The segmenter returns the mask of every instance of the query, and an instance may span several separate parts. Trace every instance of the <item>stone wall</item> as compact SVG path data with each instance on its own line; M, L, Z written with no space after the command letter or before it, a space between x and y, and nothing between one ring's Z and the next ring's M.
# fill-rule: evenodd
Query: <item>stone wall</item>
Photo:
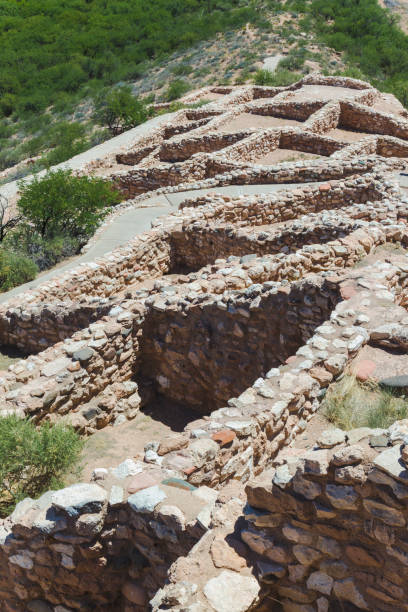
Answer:
M200 152L212 152L229 146L249 136L252 130L239 131L232 134L212 134L210 133L200 137L188 136L181 140L179 139L175 141L171 140L162 144L159 151L159 157L161 161L166 161L170 162L181 161L188 159L194 154Z
M406 560L404 531L406 518L404 499L405 468L401 462L399 445L406 433L406 422L397 423L382 433L386 443L398 445L383 452L374 446L384 444L378 430L328 431L321 434L315 450L309 451L284 446L303 430L318 405L319 388L323 389L344 370L347 363L370 338L386 338L377 323L386 317L394 323L393 328L406 328L406 311L395 304L399 295L405 295L408 278L405 263L401 268L385 264L375 264L337 277L341 294L348 297L337 304L328 321L318 328L312 338L278 369L273 369L240 396L229 402L229 407L212 413L211 420L235 419L234 429L243 444L243 427L250 430L250 417L244 425L238 414L254 415L259 427L252 435L252 442L241 455L253 460L253 472L260 475L250 480L246 488L248 503L243 508L244 522L232 502L212 518L212 532L183 558L174 563L168 574L170 581L151 602L155 611L167 609L175 612L180 605L203 611L217 606L213 587L239 589L247 609L268 610L279 602L287 612L303 612L364 609L384 612L392 608L403 610L406 599L403 569ZM218 537L234 548L222 564L216 557L213 543ZM175 589L181 572L185 581L195 584L193 591L182 594ZM196 571L205 554L210 559L205 576ZM254 587L248 595L249 577L257 576L261 589ZM257 461L266 455L270 458L268 466ZM242 538L241 547L232 543L237 536ZM386 291L379 290L381 279L385 280ZM287 422L279 431L278 419ZM401 332L400 345L406 342ZM396 340L391 332L390 345ZM197 472L188 478L192 483ZM290 399L289 414L285 410Z
M375 430L349 432L347 443L345 432L328 430L314 450L297 453L293 460L267 472L247 486L248 503L256 510L247 509L248 523L241 535L246 544L259 555L259 562L274 563L274 568L263 584L266 591L282 603L283 610L311 610L353 609L383 612L405 609L408 598L406 579L408 575L408 555L406 543L406 525L408 517L405 501L408 496L406 464L403 459L407 455L404 441L405 429L398 429L398 422L387 431L391 446L385 449L375 448Z
M254 106L249 105L247 111L259 115L279 117L301 121L305 121L314 113L322 108L326 104L325 101L317 100L318 101L296 102L292 101L274 102L265 101L265 103Z
M337 127L340 116L340 107L339 103L334 101L326 104L320 109L314 112L304 123L304 129L316 133L321 134L332 129Z
M137 462L130 460L110 471L107 483L91 484L82 483L57 492L50 491L35 501L28 499L19 504L11 517L0 526L0 596L3 610L51 612L55 609L84 610L145 612L148 601L163 584L170 564L179 556L186 554L204 533L203 516L215 501L213 493L205 488L173 488L180 483L162 473L160 481L157 469L143 474Z
M183 310L162 312L153 304L153 310L147 318L142 343L143 360L142 379L152 378L158 383L160 392L171 399L187 404L199 412L206 414L225 404L230 397L235 397L272 367L276 367L297 350L313 333L313 329L326 319L338 296L323 284L320 286L306 280L292 285L287 289L274 289L264 292L254 287L239 299L231 299L231 303L226 306L212 302L202 304L200 308L186 304ZM257 298L257 308L249 307L251 295ZM304 309L304 301L310 303L310 309ZM240 377L235 376L239 369Z
M380 112L354 102L340 101L341 111L339 125L340 128L344 128L357 130L365 132L388 135L407 140L408 138L408 121L389 113Z
M319 134L304 132L294 129L286 129L281 131L281 136L279 146L279 148L296 150L320 155L329 156L335 152L340 150L344 147L344 143L340 142L328 137L323 136Z
M272 129L264 130L255 133L237 143L222 150L222 155L224 159L231 160L256 161L257 157L277 148L279 146L280 136L280 130L271 128Z

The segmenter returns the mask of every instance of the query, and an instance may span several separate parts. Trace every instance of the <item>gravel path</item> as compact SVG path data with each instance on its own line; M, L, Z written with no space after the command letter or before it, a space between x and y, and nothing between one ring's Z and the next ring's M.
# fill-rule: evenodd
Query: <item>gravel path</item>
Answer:
M275 71L281 59L283 59L284 55L278 54L277 55L269 56L264 59L262 68L271 72Z

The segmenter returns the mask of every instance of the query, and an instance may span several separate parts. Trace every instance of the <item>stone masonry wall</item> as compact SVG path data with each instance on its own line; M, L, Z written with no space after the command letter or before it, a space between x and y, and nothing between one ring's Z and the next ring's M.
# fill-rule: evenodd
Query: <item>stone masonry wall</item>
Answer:
M334 101L328 103L320 109L316 111L304 122L304 129L312 132L321 134L332 129L337 127L340 116L340 107L339 103Z
M318 286L305 280L286 289L258 294L257 308L246 309L244 303L240 306L239 301L226 307L212 303L188 307L178 312L161 312L155 307L147 318L142 344L143 359L142 378L146 380L153 377L158 384L160 392L171 399L184 402L199 412L206 414L225 404L230 397L235 397L272 367L276 367L297 350L312 334L314 329L327 318L338 296L326 286ZM255 289L247 291L249 295L258 293ZM309 309L304 308L305 300L311 305ZM235 376L239 369L240 377Z
M212 152L229 146L247 137L251 134L251 130L240 131L232 134L207 134L200 137L188 136L181 140L164 142L161 146L159 152L160 161L182 161L188 159L194 154L200 152Z
M247 528L242 533L242 538L253 551L272 565L269 576L265 576L264 588L282 603L283 610L369 610L373 612L404 611L408 600L408 552L406 538L406 525L408 517L406 505L408 494L406 465L402 459L405 429L399 429L397 421L387 432L392 446L384 450L374 447L375 430L349 432L348 442L345 433L338 430L317 442L317 449L297 454L292 461L278 466L247 486L248 503L257 511L247 510L248 518Z
M402 118L398 118L394 115L374 110L365 106L352 102L340 101L341 111L339 125L340 128L356 129L361 131L394 136L406 140L408 139L408 121Z

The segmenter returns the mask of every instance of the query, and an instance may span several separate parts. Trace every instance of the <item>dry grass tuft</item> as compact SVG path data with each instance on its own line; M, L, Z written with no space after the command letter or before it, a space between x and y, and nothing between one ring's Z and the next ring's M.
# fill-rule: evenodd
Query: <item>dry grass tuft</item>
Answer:
M370 381L363 383L356 380L355 376L347 374L342 379L330 386L321 406L321 410L325 417L332 423L344 430L348 430L359 427L387 428L395 421L408 417L408 399L398 391L393 389L387 390L381 388L377 383Z

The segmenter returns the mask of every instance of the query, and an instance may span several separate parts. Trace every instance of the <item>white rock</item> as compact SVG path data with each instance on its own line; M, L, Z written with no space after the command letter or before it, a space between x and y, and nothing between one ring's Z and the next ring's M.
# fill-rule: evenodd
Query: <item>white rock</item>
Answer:
M258 596L260 586L255 578L250 576L244 576L232 571L225 570L217 576L209 580L204 587L203 591L207 599L216 612L244 612L250 608L255 602Z

